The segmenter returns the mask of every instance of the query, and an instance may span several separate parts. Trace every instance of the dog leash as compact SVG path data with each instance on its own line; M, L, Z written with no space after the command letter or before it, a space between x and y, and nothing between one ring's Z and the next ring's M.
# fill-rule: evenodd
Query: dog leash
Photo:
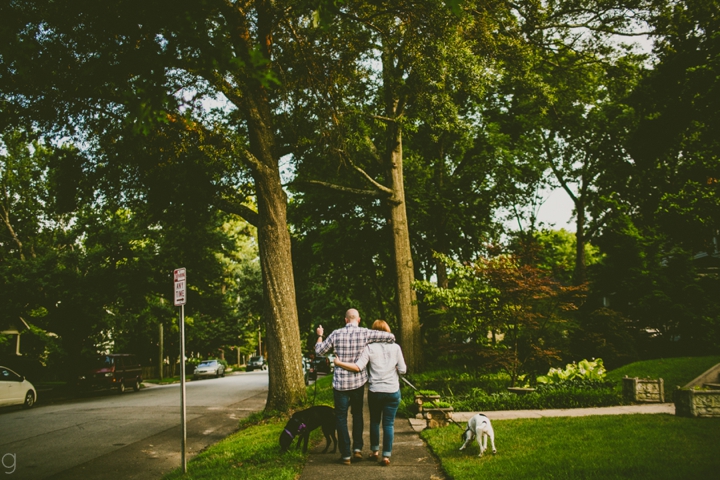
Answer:
M399 377L409 386L416 392L420 394L423 399L428 401L436 407L440 408L435 402L424 394L420 393L420 391L402 375ZM466 428L460 425L460 424L450 417L448 419L462 430L466 430Z

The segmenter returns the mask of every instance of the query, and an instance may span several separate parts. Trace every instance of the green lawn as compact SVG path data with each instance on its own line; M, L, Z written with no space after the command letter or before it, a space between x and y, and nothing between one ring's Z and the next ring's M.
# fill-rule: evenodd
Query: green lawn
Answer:
M279 437L287 420L286 415L258 413L241 422L240 430L200 453L189 462L187 475L183 475L180 468L163 477L168 480L177 479L214 479L241 478L245 480L293 480L301 473L308 454L302 454L302 450L296 450L295 445L284 454L280 454ZM309 407L315 393L315 405L332 405L332 376L327 376L320 379L316 389L314 385L307 387L308 404L298 409ZM315 445L324 439L320 428L311 433L311 444Z
M301 450L291 449L281 456L279 449L278 439L286 422L284 418L270 418L259 424L254 424L233 434L201 453L188 464L188 475L183 475L180 468L165 477L165 479L214 479L241 478L245 480L293 480L301 472L306 460Z
M720 363L720 356L709 356L705 357L690 357L672 358L641 361L626 365L607 373L607 379L620 383L623 376L645 378L663 378L664 382L666 401L672 402L672 393L676 386L683 386L716 364Z
M681 418L668 415L622 415L610 416L576 417L509 420L493 422L496 438L497 455L487 454L479 459L477 443L460 452L460 431L455 426L423 431L422 435L440 460L445 471L454 480L487 478L528 479L653 479L720 478L720 419L703 419Z

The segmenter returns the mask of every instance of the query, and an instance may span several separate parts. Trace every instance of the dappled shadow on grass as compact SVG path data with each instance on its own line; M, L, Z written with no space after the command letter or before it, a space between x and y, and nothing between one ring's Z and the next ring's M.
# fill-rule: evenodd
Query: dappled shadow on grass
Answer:
M295 444L284 454L280 453L279 438L289 416L278 412L263 412L254 413L239 423L240 430L200 453L188 463L188 472L185 476L179 468L165 477L165 479L216 479L239 478L246 480L293 480L299 475L306 462L307 454L302 454L302 449L296 451ZM332 376L319 378L315 405L332 405ZM323 439L321 429L311 432L309 451ZM302 405L298 405L298 410L309 407L315 392L315 386L311 384L308 388L308 401Z
M720 457L717 453L717 447L720 443L720 419L692 419L663 415L621 415L615 416L575 417L493 421L496 436L497 456L487 452L482 458L478 458L479 451L476 441L463 452L458 450L461 445L458 429L453 427L423 431L422 436L440 460L443 468L455 480L484 478L563 479L645 479L716 478L720 467Z
M217 444L210 447L189 462L187 476L179 469L169 474L165 479L212 479L241 478L249 480L292 480L299 474L305 463L306 455L293 449L281 455L278 440L286 421L284 418L271 417L263 419L263 414L255 414L252 420L244 422L243 428Z

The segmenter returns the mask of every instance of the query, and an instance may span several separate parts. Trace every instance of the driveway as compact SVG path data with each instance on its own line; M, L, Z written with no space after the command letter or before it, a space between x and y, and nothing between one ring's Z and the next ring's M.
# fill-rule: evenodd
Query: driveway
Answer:
M136 392L98 394L58 405L40 406L30 410L6 408L0 410L0 475L9 473L9 465L15 465L11 479L49 478L64 479L156 479L181 465L180 385L146 387ZM194 381L186 383L188 451L188 460L201 450L236 431L239 420L264 408L267 392L268 376L266 371L248 373L229 374L224 378Z

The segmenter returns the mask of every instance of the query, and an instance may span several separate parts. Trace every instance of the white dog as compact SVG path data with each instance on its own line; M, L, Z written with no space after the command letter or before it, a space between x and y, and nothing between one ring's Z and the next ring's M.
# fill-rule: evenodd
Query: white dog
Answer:
M468 426L461 436L461 440L465 443L459 449L464 450L473 438L476 438L480 451L479 455L481 458L487 447L487 438L490 438L493 454L497 453L495 446L494 435L494 431L489 419L489 418L482 414L477 414L468 421Z

